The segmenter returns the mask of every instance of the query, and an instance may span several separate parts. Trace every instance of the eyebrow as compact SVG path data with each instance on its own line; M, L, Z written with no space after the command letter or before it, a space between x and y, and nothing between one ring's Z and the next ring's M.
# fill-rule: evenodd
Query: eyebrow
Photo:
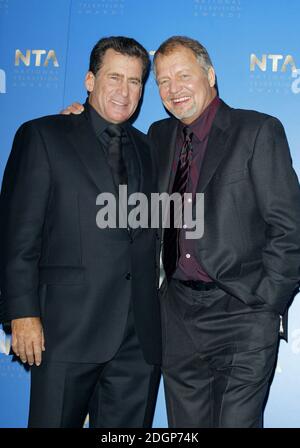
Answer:
M135 81L141 82L141 78L137 77L129 77L128 79L133 80L137 80Z
M117 72L109 72L108 75L111 76L117 76L122 78L125 76ZM130 77L127 79L131 80L135 80L139 82L141 82L141 78L137 77Z
M178 73L178 75L182 74L182 73L190 70L190 68L186 67L184 68L183 68L176 73L176 76ZM158 76L157 80L169 78L171 77L168 75L164 75L159 77Z

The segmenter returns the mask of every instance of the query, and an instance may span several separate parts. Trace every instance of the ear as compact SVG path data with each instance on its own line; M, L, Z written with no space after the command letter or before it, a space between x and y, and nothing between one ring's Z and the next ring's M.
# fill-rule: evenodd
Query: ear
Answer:
M88 92L92 92L94 89L95 79L95 75L90 71L88 71L85 77L85 86Z
M208 80L210 87L214 87L215 85L216 78L214 68L212 67L210 67L208 71Z

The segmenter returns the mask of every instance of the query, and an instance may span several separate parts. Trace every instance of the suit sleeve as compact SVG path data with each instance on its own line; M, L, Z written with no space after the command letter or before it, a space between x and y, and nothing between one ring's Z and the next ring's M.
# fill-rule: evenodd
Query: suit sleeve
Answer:
M267 243L263 249L263 255L264 273L255 291L256 295L282 314L296 289L300 278L300 193L298 180L293 167L287 140L283 127L276 118L268 118L261 127L256 139L251 168L251 174L258 205L262 216L267 225Z
M38 267L42 244L42 234L50 188L50 168L44 141L32 121L21 126L17 132L4 174L0 198L0 284L1 288L0 305L0 318L2 322L21 317L36 317L40 315L38 292Z

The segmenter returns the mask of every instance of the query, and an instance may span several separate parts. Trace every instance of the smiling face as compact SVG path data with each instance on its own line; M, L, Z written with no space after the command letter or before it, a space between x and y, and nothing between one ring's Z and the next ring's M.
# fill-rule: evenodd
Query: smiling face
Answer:
M90 92L89 101L96 111L106 120L112 123L120 123L129 119L135 111L138 105L142 92L142 61L138 58L125 55L116 52L112 49L108 49L105 53L102 64L96 75L89 71L86 76L85 81L86 89Z
M215 73L212 67L209 68L207 73L201 66L193 52L188 48L181 46L177 46L173 51L166 55L158 54L155 64L156 79L158 84L160 95L164 105L168 111L185 124L189 125L200 116L216 95L215 82Z

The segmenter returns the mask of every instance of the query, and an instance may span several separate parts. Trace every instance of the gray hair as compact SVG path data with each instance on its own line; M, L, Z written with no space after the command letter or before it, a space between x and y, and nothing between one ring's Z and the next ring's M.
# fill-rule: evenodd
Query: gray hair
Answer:
M209 70L213 65L209 55L205 47L196 40L185 36L172 36L163 42L156 51L154 56L153 63L153 67L154 73L156 76L155 68L155 64L156 60L159 55L166 55L170 54L174 51L179 47L183 47L191 50L195 56L199 63L207 74Z

